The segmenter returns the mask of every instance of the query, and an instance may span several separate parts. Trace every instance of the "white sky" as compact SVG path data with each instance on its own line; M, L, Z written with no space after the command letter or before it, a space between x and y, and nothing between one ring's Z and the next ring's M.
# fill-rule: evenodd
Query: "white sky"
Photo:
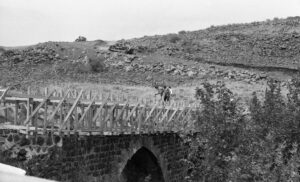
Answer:
M212 25L258 21L262 20L271 19L275 17L281 18L300 15L300 0L0 0L0 45L8 46L25 45L48 41L74 41L79 35L83 35L89 40L101 39L106 40L115 40L126 38L140 37L146 35L150 35L172 33L182 30L196 30L208 27Z

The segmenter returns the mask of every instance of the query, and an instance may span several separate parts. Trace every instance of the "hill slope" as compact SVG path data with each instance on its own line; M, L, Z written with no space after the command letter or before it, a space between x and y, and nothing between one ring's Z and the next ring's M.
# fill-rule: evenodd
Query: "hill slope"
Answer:
M225 80L236 87L247 84L260 84L273 76L277 79L286 80L295 72L300 63L300 16L284 19L276 19L269 21L219 26L197 31L186 32L182 31L177 34L172 34L157 36L148 36L127 40L121 40L117 42L109 42L100 40L83 42L47 42L25 47L11 48L1 47L0 52L0 85L13 85L17 87L25 87L29 85L46 85L58 83L65 83L82 82L135 85L151 85L156 82L166 83L173 86L184 85L189 83L197 85L204 80Z
M212 27L203 30L188 32L182 31L177 34L173 34L158 36L154 36L132 39L127 41L127 44L135 48L136 52L147 53L151 53L155 52L164 55L202 62L216 63L226 65L241 65L255 67L269 67L295 69L300 65L300 17L292 17L285 19L277 19L260 22L256 22L245 24L236 24Z

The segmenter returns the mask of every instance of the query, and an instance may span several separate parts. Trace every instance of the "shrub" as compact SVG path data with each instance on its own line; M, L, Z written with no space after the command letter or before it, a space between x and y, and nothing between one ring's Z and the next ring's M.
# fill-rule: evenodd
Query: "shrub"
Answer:
M186 31L183 30L178 32L179 35L183 35L186 34Z
M175 35L170 35L168 38L169 42L174 43L176 43L182 39L177 35L173 34Z
M215 84L204 83L202 88L197 88L195 94L195 98L201 101L202 108L195 113L196 121L197 136L187 141L191 148L188 158L189 169L188 177L189 181L230 181L234 182L241 181L300 181L300 151L299 147L300 141L300 76L297 77L289 85L289 91L286 98L282 95L281 90L280 83L274 80L269 80L263 101L260 101L254 92L249 106L250 116L242 114L238 101L233 97L233 93L221 83Z
M105 58L102 56L92 56L94 57L89 57L85 65L85 67L86 67L88 71L95 72L101 72L105 70L105 63L104 65Z

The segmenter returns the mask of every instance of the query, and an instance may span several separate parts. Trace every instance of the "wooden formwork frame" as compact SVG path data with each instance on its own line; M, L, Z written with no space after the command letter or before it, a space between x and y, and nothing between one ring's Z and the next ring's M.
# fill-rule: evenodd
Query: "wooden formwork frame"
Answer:
M179 103L173 102L168 105L164 103L161 105L162 98L150 108L144 101L139 99L136 105L131 104L128 98L125 103L116 104L107 102L111 99L112 94L108 95L103 102L97 102L96 99L99 98L99 94L93 94L89 91L88 98L89 100L84 100L83 91L71 93L70 89L66 92L62 90L60 91L62 98L52 97L54 93L60 93L54 89L49 95L49 89L45 89L44 92L47 96L43 98L34 98L29 94L27 98L15 96L4 97L2 92L1 99L5 98L8 103L14 105L9 107L14 108L15 112L13 123L17 125L18 119L18 114L19 104L27 103L27 117L23 123L26 127L28 133L30 125L34 125L35 130L42 130L45 134L49 123L53 132L54 128L54 118L60 109L60 118L58 126L59 133L67 131L70 135L70 131L75 132L80 132L85 131L85 126L88 131L107 132L136 132L138 133L147 131L150 132L157 130L164 131L172 131L175 125L180 124L184 129L188 124L187 120L193 107L184 107L180 109L173 106ZM36 120L37 113L44 106L43 125L39 127ZM75 99L69 98L71 95L76 97ZM78 112L81 112L81 117L79 118ZM48 109L49 105L53 107L52 109ZM49 110L52 114L47 114ZM98 126L98 117L100 123ZM7 93L8 89L4 92ZM81 107L80 111L77 110Z

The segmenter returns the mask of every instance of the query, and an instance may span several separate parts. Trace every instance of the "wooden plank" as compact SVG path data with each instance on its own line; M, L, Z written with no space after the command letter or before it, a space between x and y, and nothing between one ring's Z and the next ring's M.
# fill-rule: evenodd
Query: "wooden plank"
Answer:
M51 125L51 135L53 141L54 139L53 133L54 131L54 122L52 122ZM52 110L55 110L55 106L56 105L52 104ZM51 121L50 119L49 121ZM48 119L47 118L47 120L48 120Z
M168 125L172 120L175 115L179 109L177 107L176 111L175 109L171 116L166 123L166 126L168 126Z
M183 129L184 131L186 126L188 122L189 121L185 122L185 121L192 110L191 108L190 108L183 119L182 120Z
M14 119L14 124L17 125L18 123L18 114L19 102L17 101L15 102L15 106Z
M25 124L27 124L29 122L30 118L32 118L38 111L45 103L46 102L47 102L50 97L51 97L54 92L53 90L49 95L45 98L44 99L35 109L31 114L29 117L29 118L26 119L24 123Z
M69 118L74 110L78 103L81 98L83 91L84 90L81 90L78 96L73 104L66 117L65 117L63 122L61 126L60 127L61 130L65 125L66 123L69 119Z
M28 120L30 120L29 115L30 117L31 112L31 108L32 98L28 98L27 105L27 115L26 115ZM29 123L25 124L24 122L23 125L27 125L26 132L27 133L26 137L28 138L29 127Z
M32 124L35 128L35 132L37 132L37 119L36 115L33 115L32 120ZM38 104L35 102L33 102L32 105L32 109L34 112L37 107L36 105Z
M3 110L5 110L11 108L15 108L15 105L11 106L0 107L0 111ZM18 101L17 99L16 101Z
M112 129L113 120L112 122L113 118L113 114L114 110L118 104L116 104L109 110L111 111L108 111L107 115L104 121L104 124L107 124L108 120L112 120L110 122L110 129Z
M61 104L60 109L60 115L59 126L61 126L63 122L65 111L64 112L65 108L65 104L63 104L65 103ZM66 98L66 95L65 96Z
M136 109L140 104L141 103L136 104L135 106L131 111L125 120L125 121L129 121L131 117L135 111Z
M118 113L115 121L120 124L120 130L123 131L124 127L124 125L123 120L122 120L125 109L127 109L129 104L128 101L126 101L125 106L124 105L119 113Z
M68 117L63 118L65 119L64 121L66 121L67 129L67 135L70 136L71 121L72 120L71 116L71 114L67 120L66 119ZM67 110L70 108L70 104L67 104L67 108L66 106ZM72 114L74 110L70 113ZM62 123L64 124L66 122ZM70 96L71 98L71 93ZM76 105L75 108L77 105L76 103Z
M85 112L85 108L83 104L82 106L82 102L80 105L81 115L80 120L82 118L82 122L78 122L79 125L80 123L79 128L80 126L81 130L85 127L84 123L84 119L86 118L82 117L84 113Z
M92 97L92 90L89 90L89 98L91 101Z
M4 111L5 122L9 121L8 120L8 116L6 104L7 104L5 100L3 102L4 108L6 108Z
M140 103L136 104L135 106L131 111L125 120L125 122L128 122L129 121L131 126L130 130L132 131L134 128L134 124L131 120L131 118L136 109L140 106Z
M7 89L5 89L0 97L0 101L3 101L5 98L10 88L9 86Z
M47 86L45 89L44 95L47 96L49 92L49 88Z
M136 120L138 124L137 129L137 130L139 134L141 130L142 120L142 116L144 113L146 109L146 107L143 107L143 108L138 115L136 119Z
M162 117L161 120L160 119L158 123L163 123L164 119L167 117L170 110L173 106L174 102L167 110Z
M78 122L80 125L81 121L82 123L84 119L91 107L95 102L96 96L94 96L94 97L86 109L81 117Z
M154 118L151 123L152 123L152 130L156 129L155 128L153 124L155 124L157 128L157 122L156 122L161 114L165 109L166 108L163 108L159 110Z
M118 114L116 118L117 123L118 122L123 114L125 110L125 108L127 108L129 104L128 101L125 103L125 107L124 105L121 110Z
M31 95L31 88L32 87L28 86L27 93L29 95Z
M152 108L144 122L145 124L151 116L154 111L159 104L159 102L157 102Z
M75 111L74 116L75 114L74 121L74 131L76 132L78 129L78 122L79 124L78 119L79 121L78 116L78 109L76 106ZM77 94L76 95L77 97Z
M44 134L46 133L47 119L47 115L48 105L47 100L44 105L45 109L44 110L44 119L43 123L44 125L43 124Z
M59 102L58 104L50 116L48 120L48 122L52 122L53 118L54 120L55 115L57 112L61 107L61 106L65 100L66 98L66 94ZM70 90L67 91L67 92L68 93Z
M178 115L174 121L174 122L178 122L178 121L184 112L187 108L185 106Z
M92 121L95 122L100 114L103 107L107 104L109 98L109 94L108 96L97 111L95 116L93 117Z

